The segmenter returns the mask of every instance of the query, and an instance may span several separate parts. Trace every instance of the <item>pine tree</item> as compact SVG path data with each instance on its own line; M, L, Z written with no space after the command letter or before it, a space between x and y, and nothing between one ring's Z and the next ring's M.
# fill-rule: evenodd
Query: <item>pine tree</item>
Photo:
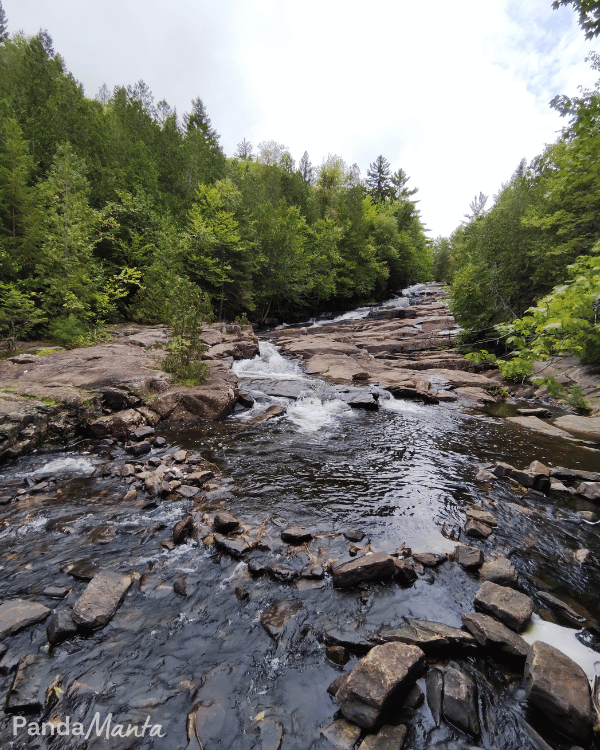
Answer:
M0 41L8 39L9 35L8 30L8 20L5 12L3 8L1 0L0 1Z
M367 174L366 187L373 200L377 202L382 202L388 198L393 196L394 191L391 185L390 163L380 154L375 161L370 164Z
M312 183L314 179L314 169L311 162L310 162L308 153L309 152L305 151L299 163L299 171L304 181L308 183Z
M253 147L251 143L244 138L241 142L237 144L236 152L234 154L234 158L245 160L253 160Z

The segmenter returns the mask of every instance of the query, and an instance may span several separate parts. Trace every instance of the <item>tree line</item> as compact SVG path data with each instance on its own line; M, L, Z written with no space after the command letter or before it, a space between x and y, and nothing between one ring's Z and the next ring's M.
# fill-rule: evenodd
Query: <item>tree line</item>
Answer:
M182 117L163 100L157 103L144 81L110 90L104 85L95 98L89 98L56 51L46 30L33 37L7 34L5 17L0 4L0 279L0 323L6 336L45 334L62 343L83 342L105 323L126 319L148 323L165 322L173 298L191 288L204 299L204 308L220 319L299 319L327 308L341 309L363 301L383 299L402 286L431 278L432 253L407 176L401 169L392 175L388 161L379 155L361 181L359 170L335 154L313 167L306 152L297 164L286 147L274 141L261 142L256 150L244 138L231 158L226 156L200 96Z

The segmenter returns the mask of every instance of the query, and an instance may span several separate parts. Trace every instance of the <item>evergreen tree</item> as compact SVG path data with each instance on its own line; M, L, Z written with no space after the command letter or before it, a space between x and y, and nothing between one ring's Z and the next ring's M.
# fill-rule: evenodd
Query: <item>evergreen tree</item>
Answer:
M234 157L243 160L252 160L253 156L253 148L251 143L244 138L241 142L237 144L236 152L234 153Z
M0 41L5 40L3 39L8 39L9 35L8 30L8 20L5 12L3 8L1 0L0 1Z
M310 161L309 156L307 151L305 151L299 163L299 171L303 179L307 183L312 184L314 177L314 169Z
M366 187L373 200L377 202L381 202L393 196L393 189L391 184L390 163L385 159L383 155L379 155L375 161L370 164L367 174Z

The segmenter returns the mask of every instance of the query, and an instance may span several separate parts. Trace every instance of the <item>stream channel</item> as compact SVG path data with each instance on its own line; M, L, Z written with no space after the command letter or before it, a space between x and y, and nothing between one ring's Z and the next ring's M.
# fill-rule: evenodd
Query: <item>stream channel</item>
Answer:
M263 557L299 571L309 563L350 559L344 531L360 529L373 549L394 552L403 542L414 551L451 552L457 544L449 535L510 558L521 578L522 589L532 596L543 589L588 612L585 628L538 608L525 638L546 640L578 660L593 681L596 661L600 662L600 599L598 587L600 563L599 526L582 521L577 511L596 509L590 502L568 495L518 495L507 483L482 484L474 478L484 465L502 460L523 469L535 458L545 464L600 472L600 453L592 446L533 433L480 410L463 411L455 404L425 405L380 394L378 411L355 409L330 395L329 386L304 374L300 365L263 340L259 357L234 364L241 384L256 397L255 407L193 430L161 432L168 445L149 454L158 457L184 448L220 467L219 484L198 507L192 501L122 500L128 485L102 468L107 462L145 462L90 441L59 451L40 451L2 466L2 483L21 486L29 478L48 477L48 491L32 495L28 501L0 506L0 597L38 600L55 611L72 606L85 588L85 566L138 575L118 611L104 628L49 648L43 622L6 639L0 651L0 689L9 690L17 661L25 654L36 653L42 664L41 686L58 685L51 707L30 720L59 716L88 726L97 712L117 723L160 725L162 737L39 737L13 733L13 716L0 713L0 747L8 748L204 750L331 750L320 729L333 720L337 707L326 688L361 656L360 641L383 626L401 626L407 617L430 620L461 628L461 613L472 611L479 580L452 561L425 572L410 589L391 583L372 583L361 589L333 589L330 576L299 586L248 573L247 559ZM405 750L488 748L534 750L546 747L536 731L554 748L570 748L572 743L548 731L545 720L526 709L522 673L478 653L454 658L477 683L481 736L472 739L443 721L437 727L427 702L410 712ZM256 550L240 561L193 540L170 549L162 545L185 513L199 510L211 516L218 510L230 512L251 528L262 528L268 549ZM465 507L481 503L496 514L499 529L488 539L474 542L464 535ZM294 613L273 640L259 621L264 609L284 600ZM260 379L302 385L298 399L270 396L260 391ZM315 538L299 549L281 543L280 531L291 524L308 528ZM345 668L326 659L324 643L358 644ZM272 404L285 406L285 415L250 427L246 422ZM72 589L62 601L42 595L49 585ZM574 556L581 547L591 552L583 565ZM185 597L172 588L184 576ZM249 593L245 600L235 596L237 586Z

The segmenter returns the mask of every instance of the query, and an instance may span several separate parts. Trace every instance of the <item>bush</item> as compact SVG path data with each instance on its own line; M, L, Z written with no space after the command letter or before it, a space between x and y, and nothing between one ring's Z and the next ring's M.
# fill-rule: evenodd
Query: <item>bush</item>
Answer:
M88 342L86 329L83 324L75 315L72 314L67 317L59 318L55 319L48 327L48 334L51 340L66 348L75 348L81 346L85 346Z

